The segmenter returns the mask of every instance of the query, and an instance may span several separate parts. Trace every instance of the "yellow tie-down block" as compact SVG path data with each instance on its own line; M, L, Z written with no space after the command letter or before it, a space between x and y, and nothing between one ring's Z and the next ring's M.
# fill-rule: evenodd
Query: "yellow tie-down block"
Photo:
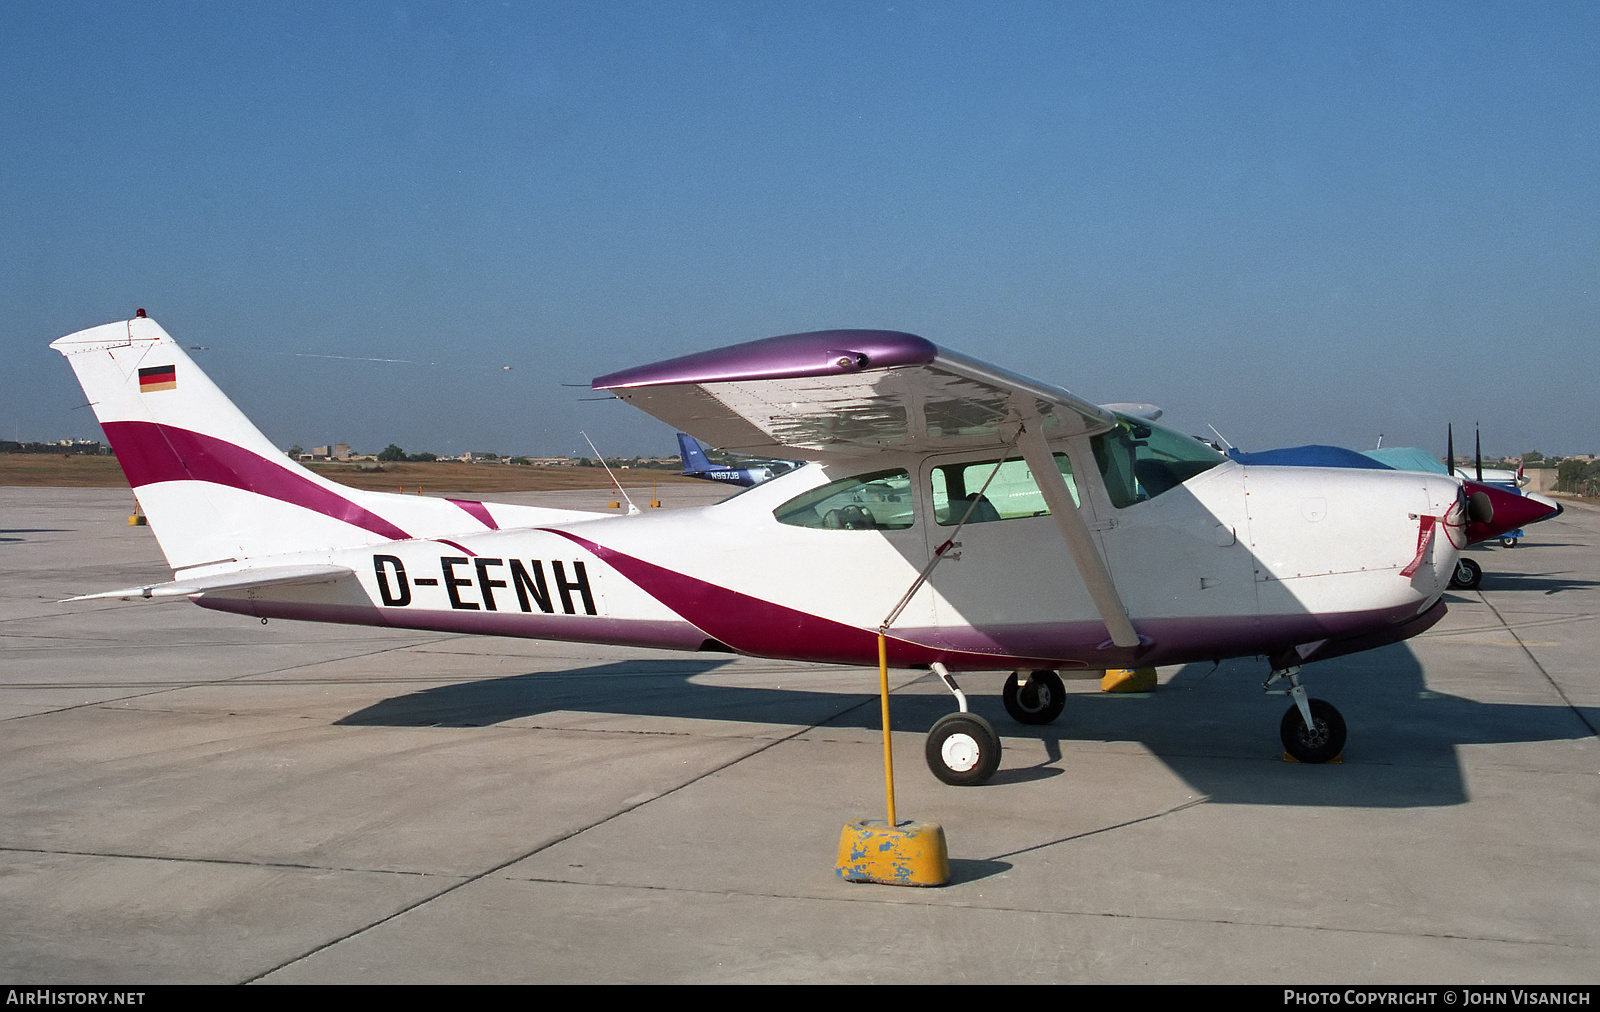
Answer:
M950 876L948 853L942 826L936 823L906 821L889 828L883 820L856 820L846 825L841 833L836 866L837 874L848 881L929 887L946 885Z
M1111 669L1104 672L1101 681L1101 690L1107 692L1151 692L1157 688L1157 674L1154 666L1135 669Z

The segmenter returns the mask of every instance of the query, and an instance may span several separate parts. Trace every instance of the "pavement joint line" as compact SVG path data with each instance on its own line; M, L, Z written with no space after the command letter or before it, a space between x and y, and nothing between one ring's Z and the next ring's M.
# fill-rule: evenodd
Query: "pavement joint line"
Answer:
M287 665L258 672L244 673L208 681L196 681L156 688L146 692L138 692L116 697L85 702L27 714L19 714L2 720L20 720L63 713L85 708L144 698L189 688L201 688L228 685L250 684L243 680L332 663L336 659L323 659ZM346 661L370 657L405 649L402 645L358 652L342 656L336 661ZM291 684L299 680L289 679ZM10 687L0 685L0 689Z
M489 680L481 676L432 676L428 677L358 676L335 678L304 677L263 678L253 675L242 675L216 681L164 679L144 679L119 682L36 682L0 683L0 691L11 689L78 689L159 688L205 688L224 684L241 687L260 686L280 687L287 685L355 685L468 684ZM544 673L531 672L524 675L505 675L500 678L530 677L546 677Z
M1516 639L1517 643L1529 660L1562 701L1587 728L1592 736L1600 736L1600 732L1579 707L1574 704L1563 689L1548 672L1514 629L1505 621L1498 608L1480 591L1479 595L1483 602L1503 624L1508 632Z
M914 906L952 910L1142 921L1283 929L1317 933L1321 932L1370 936L1416 938L1539 946L1588 951L1588 944L1526 938L1442 932L1422 932L1368 928L1295 924L1282 922L1208 917L1186 917L1169 914L1130 913L1102 910L1060 909L958 902L945 904L920 901L916 898L928 894L924 891L890 894L874 889L875 895L868 895L869 883L853 884L853 888L861 889L862 897L826 896L733 889L715 890L663 885L611 882L589 882L559 878L502 876L503 881L592 888L668 892L683 895L761 898L823 903L865 903L891 907ZM977 883L982 880L967 880L942 888L936 894L949 895L950 888Z
M193 856L71 850L0 845L0 854L33 854L49 856L64 856L193 864L200 864L365 874L425 877L461 877L450 873L380 868L367 868L280 861Z
M1496 617L1500 619L1499 624L1487 624L1458 629L1440 631L1432 630L1419 635L1416 639L1434 639L1449 638L1488 632L1510 631L1514 634L1517 629L1528 629L1593 620L1600 617L1600 613L1583 613L1524 622L1508 622L1495 610Z
M252 983L404 915L471 884L488 878L515 864L657 801L672 795L766 751L877 700L875 696L864 697L828 716L824 721L797 729L790 734L766 742L654 795L624 806L596 820L550 839L527 851L467 877L428 896L421 898L369 923L319 945L244 979L240 983Z
M114 703L126 702L158 695L175 690L170 688L164 688L141 692L132 693L125 695L79 703L31 713L18 714L10 717L0 718L0 722L25 720L62 714L78 710L99 707Z
M992 856L980 860L995 861L1045 849L1058 845L1095 836L1173 815L1210 802L1210 796L1202 796L1161 811L1060 838Z

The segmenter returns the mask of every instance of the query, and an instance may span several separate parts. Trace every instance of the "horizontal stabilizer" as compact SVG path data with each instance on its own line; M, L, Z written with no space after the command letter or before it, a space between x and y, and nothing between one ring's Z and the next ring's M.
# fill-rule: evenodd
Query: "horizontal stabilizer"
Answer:
M67 599L62 603L95 600L125 600L184 597L207 592L244 590L258 587L303 584L330 583L347 576L354 576L354 571L346 567L333 565L303 565L297 566L265 567L80 596Z

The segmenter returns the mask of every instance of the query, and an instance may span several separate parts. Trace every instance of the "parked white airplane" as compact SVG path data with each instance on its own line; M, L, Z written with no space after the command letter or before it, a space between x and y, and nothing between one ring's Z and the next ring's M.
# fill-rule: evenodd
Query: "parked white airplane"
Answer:
M1300 664L1404 640L1435 624L1462 539L1466 500L1450 476L1375 470L1241 466L1192 438L897 332L841 330L771 338L629 370L593 382L675 427L735 452L815 461L713 506L628 517L351 490L299 467L268 442L143 310L138 318L81 331L53 343L70 361L175 573L173 581L73 599L187 597L203 607L253 616L634 645L865 665L877 662L877 634L898 602L905 604L886 636L890 665L935 670L955 693L960 710L935 724L925 750L932 771L948 783L982 783L998 766L1001 740L986 720L970 713L950 671L1003 671L1006 710L1025 724L1053 721L1065 705L1061 676L1098 677L1102 670L1262 654L1293 700L1279 728L1286 750L1303 761L1326 762L1343 749L1345 725L1332 705L1306 697Z

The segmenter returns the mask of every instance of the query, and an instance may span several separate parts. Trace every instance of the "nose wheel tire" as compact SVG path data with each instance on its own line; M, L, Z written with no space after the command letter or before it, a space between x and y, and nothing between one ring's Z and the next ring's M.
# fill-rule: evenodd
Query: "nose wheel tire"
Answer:
M1312 699L1308 701L1314 725L1308 730L1298 707L1291 704L1280 723L1280 735L1285 751L1298 762L1314 764L1326 763L1340 755L1346 741L1346 727L1343 718L1334 706L1324 700Z
M1450 586L1455 589L1475 589L1480 585L1482 577L1482 571L1480 566L1476 561L1466 558L1460 558L1450 580Z
M1006 676L1002 694L1005 709L1013 719L1023 724L1040 725L1052 723L1061 715L1065 704L1065 689L1061 679L1054 670L1043 669L1032 671L1024 685L1018 686L1015 672Z
M954 713L941 718L930 731L925 745L925 758L932 773L944 783L957 786L979 785L987 781L998 768L1001 754L1001 742L991 724L982 717L971 713Z

